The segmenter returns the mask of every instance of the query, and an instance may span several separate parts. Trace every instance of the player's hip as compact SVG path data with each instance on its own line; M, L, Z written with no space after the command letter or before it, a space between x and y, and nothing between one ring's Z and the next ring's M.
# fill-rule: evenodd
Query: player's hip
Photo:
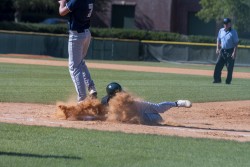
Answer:
M87 38L91 38L91 33L89 29L85 29L84 32L78 33L78 32L74 30L70 30L69 33L69 41L79 40L83 40Z

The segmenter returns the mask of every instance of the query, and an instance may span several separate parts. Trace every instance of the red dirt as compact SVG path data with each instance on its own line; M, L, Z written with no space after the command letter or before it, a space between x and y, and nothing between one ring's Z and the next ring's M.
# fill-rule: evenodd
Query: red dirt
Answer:
M173 108L161 115L165 121L162 126L151 126L130 124L109 122L110 121L70 121L62 119L58 119L55 115L56 111L56 105L33 104L25 103L0 103L0 122L13 123L28 125L46 126L88 129L92 129L110 131L119 131L127 133L134 133L155 134L173 136L191 137L200 138L208 138L223 139L241 141L250 141L250 100L246 101L217 102L209 103L194 103L192 108ZM195 70L158 67L147 67L129 66L129 68L124 65L116 65L106 64L102 66L102 64L87 63L90 68L105 68L109 67L109 69L123 70L146 71L157 72L157 70L161 70L160 72L192 74L193 75L211 75L213 71L205 70ZM17 58L10 58L0 57L0 62L34 64L67 66L67 62L63 61L47 60L38 60ZM233 77L246 78L250 78L250 73L236 73Z

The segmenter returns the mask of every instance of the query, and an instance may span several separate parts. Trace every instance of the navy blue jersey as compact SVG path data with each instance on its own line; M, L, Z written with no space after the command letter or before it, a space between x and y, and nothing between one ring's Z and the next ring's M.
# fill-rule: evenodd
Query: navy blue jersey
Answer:
M88 29L90 26L90 19L93 9L94 4L94 0L68 0L70 1L66 3L66 5L70 12L69 26L69 30L79 31L83 31L84 29Z

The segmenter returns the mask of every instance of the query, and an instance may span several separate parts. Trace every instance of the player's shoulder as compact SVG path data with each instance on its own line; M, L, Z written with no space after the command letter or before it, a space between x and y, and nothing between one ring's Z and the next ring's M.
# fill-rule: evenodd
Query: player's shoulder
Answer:
M222 28L218 31L222 32L226 32L225 28Z
M225 28L220 28L218 33L220 34L224 32L225 32Z

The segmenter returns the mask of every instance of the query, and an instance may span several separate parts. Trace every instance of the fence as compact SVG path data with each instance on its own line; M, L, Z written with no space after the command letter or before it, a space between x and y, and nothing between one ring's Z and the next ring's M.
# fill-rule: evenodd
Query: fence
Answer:
M217 56L215 53L215 44L196 43L174 42L159 41L133 40L108 39L104 38L93 38L87 54L87 59L96 60L115 60L138 61L169 61L191 63L199 63L212 64L216 62ZM0 53L4 54L9 53L44 55L50 55L50 56L66 58L68 57L67 47L68 35L43 34L35 33L24 33L12 31L0 31ZM240 45L239 47L236 61L236 65L246 66L250 66L250 46L244 46Z
M158 61L165 61L186 62L193 63L212 64L216 63L218 57L215 52L216 46L216 44L202 43L179 42L175 42L153 41L147 41L143 40L145 41L140 41L143 43L144 57L145 60L150 59L153 57ZM236 65L245 66L250 66L250 46L247 46L239 45L236 60Z

